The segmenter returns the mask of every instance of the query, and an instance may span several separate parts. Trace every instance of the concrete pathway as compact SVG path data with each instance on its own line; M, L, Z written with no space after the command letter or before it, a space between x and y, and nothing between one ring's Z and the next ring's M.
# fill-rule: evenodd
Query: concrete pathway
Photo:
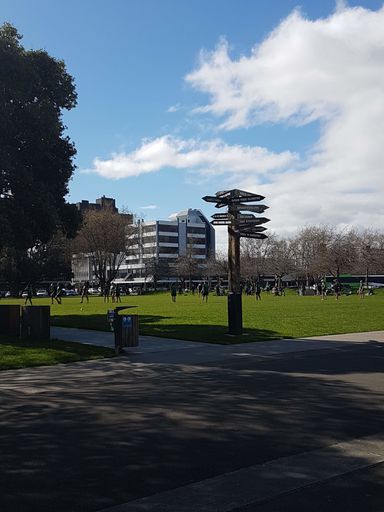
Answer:
M300 339L286 339L230 345L222 345L147 336L140 336L139 347L124 349L125 355L135 362L147 363L194 364L231 359L240 359L253 357L258 358L271 358L286 354L314 350L340 349L349 344L364 343L384 343L384 331L369 332L312 337ZM59 327L51 327L51 334L52 338L114 348L114 333Z
M219 511L256 512L273 500L268 512L297 509L278 505L294 491L303 493L307 485L319 487L339 475L353 475L358 470L366 472L384 464L384 332L332 336L298 340L282 340L227 346L142 337L139 349L122 357L1 372L0 387L0 508L1 512L40 512L153 511L160 512ZM113 334L71 330L54 328L52 336L86 342L111 343ZM372 510L370 497L366 495L366 506L325 508L328 512ZM192 359L203 363L188 364Z

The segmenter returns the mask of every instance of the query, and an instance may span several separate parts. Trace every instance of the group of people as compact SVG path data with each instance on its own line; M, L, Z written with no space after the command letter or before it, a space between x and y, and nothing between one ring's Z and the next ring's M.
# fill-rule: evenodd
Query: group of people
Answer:
M58 305L62 303L62 297L64 294L64 289L61 283L51 283L49 289L49 295L51 299L51 304L54 304L54 301L56 301Z
M103 294L104 302L109 302L110 297L113 304L115 302L121 302L121 290L120 285L108 281L105 285L104 287Z
M202 302L208 302L209 290L209 285L207 281L202 282L204 283L199 283L196 287L192 285L191 289L193 296L195 293L196 290L200 299L201 298ZM184 293L182 292L183 288L180 284L178 288L176 284L177 283L172 283L170 287L170 291L171 297L172 302L176 302L177 293L178 289L180 294Z

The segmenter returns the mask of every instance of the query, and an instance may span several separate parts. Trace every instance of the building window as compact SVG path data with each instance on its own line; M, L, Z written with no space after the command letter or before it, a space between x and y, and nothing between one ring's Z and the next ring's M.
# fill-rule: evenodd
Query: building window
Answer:
M142 232L145 233L155 232L156 230L156 224L151 224L153 225L143 226L142 228Z
M159 235L158 240L159 243L178 243L178 238L174 236Z
M159 250L162 254L178 254L179 249L177 248L179 247L160 247Z
M188 234L205 234L206 232L206 228L204 227L196 227L188 226L187 231Z
M177 233L178 231L178 225L163 224L159 224L158 226L158 230L161 231L166 232L170 232Z
M142 243L145 244L152 243L156 243L156 236L143 236L142 239Z

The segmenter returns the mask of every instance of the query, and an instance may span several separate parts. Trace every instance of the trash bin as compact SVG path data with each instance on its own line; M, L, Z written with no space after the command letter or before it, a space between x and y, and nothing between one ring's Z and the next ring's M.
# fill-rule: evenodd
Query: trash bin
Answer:
M11 336L19 338L20 336L20 305L0 305L0 334Z
M116 353L119 353L123 347L135 347L139 345L139 326L138 315L118 314L119 309L126 309L124 308L116 308L115 313L116 311L114 322L115 346Z
M22 306L21 311L21 337L25 339L46 340L50 340L50 306Z

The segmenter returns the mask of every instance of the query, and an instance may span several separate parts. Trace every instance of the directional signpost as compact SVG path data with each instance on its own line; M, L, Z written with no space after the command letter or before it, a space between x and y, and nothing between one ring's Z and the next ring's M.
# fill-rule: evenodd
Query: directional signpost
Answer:
M257 213L263 213L266 209L270 208L268 206L260 204L258 204L252 205L239 203L235 205L235 208L238 210L245 210Z
M211 222L214 225L228 225L228 282L229 286L228 301L228 326L229 334L234 335L242 334L242 309L240 279L240 237L259 239L264 239L268 236L261 232L267 229L262 225L270 220L264 217L258 217L252 214L242 213L242 209L249 212L262 213L269 207L261 204L247 204L263 200L264 196L236 189L231 190L217 192L214 196L204 196L203 200L209 202L214 203L217 208L229 207L227 213L218 213L211 216L215 219Z

